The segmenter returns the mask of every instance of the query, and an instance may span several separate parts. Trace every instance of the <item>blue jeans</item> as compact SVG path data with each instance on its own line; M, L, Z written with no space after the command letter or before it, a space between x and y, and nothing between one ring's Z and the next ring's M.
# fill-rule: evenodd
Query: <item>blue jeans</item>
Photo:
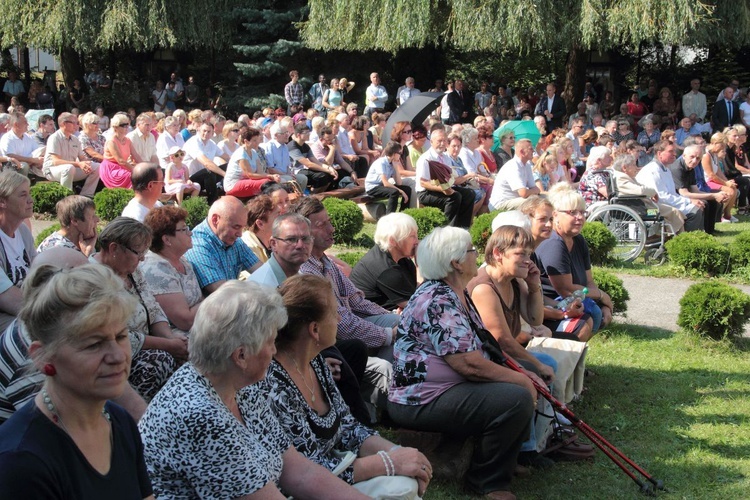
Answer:
M587 297L583 300L584 310L585 312L590 314L593 321L593 325L592 332L597 332L601 326L602 318L602 312L600 308L596 302L592 299Z

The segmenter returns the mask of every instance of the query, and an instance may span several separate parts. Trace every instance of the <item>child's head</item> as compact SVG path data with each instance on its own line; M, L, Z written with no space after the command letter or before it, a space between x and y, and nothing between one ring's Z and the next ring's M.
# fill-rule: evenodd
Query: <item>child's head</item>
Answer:
M395 158L399 158L403 148L399 142L393 141L389 141L386 145L383 151L384 156L387 157L390 162L393 162Z
M185 155L184 151L178 146L174 146L169 149L168 156L169 161L173 163L175 166L180 167L182 164L184 155Z

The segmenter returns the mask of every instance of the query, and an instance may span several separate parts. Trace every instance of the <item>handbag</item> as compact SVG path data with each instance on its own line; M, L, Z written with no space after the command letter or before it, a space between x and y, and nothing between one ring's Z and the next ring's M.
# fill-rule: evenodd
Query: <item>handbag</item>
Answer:
M418 495L418 484L416 479L405 476L379 476L353 484L354 488L373 499L382 500L422 500ZM347 452L333 450L333 454L341 460L332 473L337 476L349 467L357 457L352 451L345 451Z

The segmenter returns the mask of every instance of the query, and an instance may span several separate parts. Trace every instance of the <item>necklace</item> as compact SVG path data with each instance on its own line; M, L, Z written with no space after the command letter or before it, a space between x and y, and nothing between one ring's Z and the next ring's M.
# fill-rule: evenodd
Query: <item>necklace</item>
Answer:
M311 400L314 404L316 400L313 387L309 384L299 368L297 361L286 353L284 353L287 358L292 360L296 371L301 377L304 384L310 392L311 396Z
M52 414L52 418L53 422L59 426L69 435L71 434L66 427L60 416L47 391L44 387L41 390L43 401L48 411ZM106 419L108 423L111 423L111 417L109 413L105 408L102 408L102 416ZM110 440L112 439L112 435L110 432Z

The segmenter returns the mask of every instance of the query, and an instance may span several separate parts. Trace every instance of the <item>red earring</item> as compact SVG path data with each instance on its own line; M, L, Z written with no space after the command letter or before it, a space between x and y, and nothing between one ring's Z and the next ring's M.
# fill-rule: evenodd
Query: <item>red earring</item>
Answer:
M43 373L48 376L55 376L56 374L56 369L53 364L49 363L44 365L43 369Z

